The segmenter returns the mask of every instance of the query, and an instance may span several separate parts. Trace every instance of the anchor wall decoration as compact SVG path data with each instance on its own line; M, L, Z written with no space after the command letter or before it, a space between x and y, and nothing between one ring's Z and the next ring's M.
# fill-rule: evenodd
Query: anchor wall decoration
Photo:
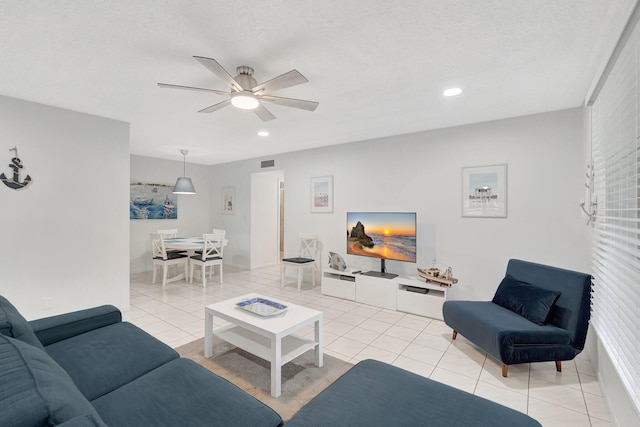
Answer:
M15 152L15 157L13 157L9 166L13 171L13 176L8 179L4 173L0 174L0 180L8 187L15 190L19 190L25 188L31 183L32 178L28 174L21 183L20 176L20 170L24 167L18 155L17 147L8 150Z

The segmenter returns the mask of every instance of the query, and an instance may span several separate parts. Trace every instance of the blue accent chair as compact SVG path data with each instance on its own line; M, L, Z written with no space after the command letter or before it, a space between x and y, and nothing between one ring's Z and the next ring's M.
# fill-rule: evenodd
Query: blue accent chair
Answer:
M459 333L502 363L502 376L507 377L509 365L534 362L555 361L557 371L561 373L561 360L571 360L584 349L590 315L591 276L587 274L540 264L514 259L510 259L504 277L492 301L446 301L443 306L444 322L453 329L453 340Z

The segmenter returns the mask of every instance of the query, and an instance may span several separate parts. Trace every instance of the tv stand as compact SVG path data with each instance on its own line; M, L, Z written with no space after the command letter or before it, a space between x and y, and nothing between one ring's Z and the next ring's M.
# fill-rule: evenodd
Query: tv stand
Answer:
M365 275L370 277L374 277L388 279L392 279L398 277L398 274L388 273L386 271L386 266L385 259L381 257L381 267L379 272L373 271L369 271L362 273Z
M362 273L366 276L381 278L388 279L392 279L398 277L398 274L374 271L368 271L364 273Z
M322 294L336 297L374 306L443 320L442 306L447 297L448 286L442 286L438 283L427 282L419 277L409 276L402 276L381 278L377 271L362 273L359 269L347 268L344 272L328 268L322 270Z

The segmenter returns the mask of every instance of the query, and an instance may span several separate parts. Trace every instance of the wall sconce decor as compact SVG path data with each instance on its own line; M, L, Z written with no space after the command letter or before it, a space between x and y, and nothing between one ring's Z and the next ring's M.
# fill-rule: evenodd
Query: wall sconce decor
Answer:
M0 174L0 180L8 187L15 190L19 190L25 188L31 183L32 178L28 174L22 182L20 176L20 171L23 167L21 160L18 156L17 145L8 151L15 151L15 156L11 160L12 163L8 165L13 170L13 174L11 178L8 178L4 173Z
M587 217L586 224L595 223L597 211L597 197L595 193L594 182L595 173L594 168L593 162L587 165L587 174L586 172L587 182L584 184L588 191L587 196L587 200L583 200L579 205Z

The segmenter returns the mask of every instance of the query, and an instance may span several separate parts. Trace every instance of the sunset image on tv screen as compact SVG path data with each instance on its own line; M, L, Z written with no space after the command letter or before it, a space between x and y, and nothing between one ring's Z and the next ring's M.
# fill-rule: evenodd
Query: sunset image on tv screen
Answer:
M384 213L362 212L347 212L347 253L357 255L412 262L416 262L416 213Z

